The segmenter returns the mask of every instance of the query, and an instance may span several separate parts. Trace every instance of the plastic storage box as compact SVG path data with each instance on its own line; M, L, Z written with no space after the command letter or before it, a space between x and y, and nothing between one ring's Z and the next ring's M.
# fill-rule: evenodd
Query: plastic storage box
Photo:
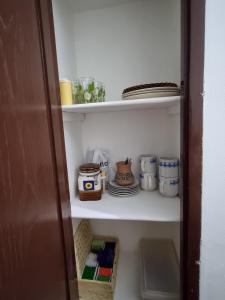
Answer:
M150 299L153 300L180 300L179 285L179 265L178 261L172 240L168 239L143 239L140 243L140 263L141 285L141 295L144 300Z

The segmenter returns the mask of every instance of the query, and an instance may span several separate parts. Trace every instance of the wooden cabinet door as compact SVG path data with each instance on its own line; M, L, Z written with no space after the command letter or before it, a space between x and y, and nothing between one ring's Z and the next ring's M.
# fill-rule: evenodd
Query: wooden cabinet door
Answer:
M59 102L59 92L51 4L49 0L1 0L0 5L0 300L56 300L77 299L71 289L74 284L75 272L72 229L71 224L65 153L62 126L62 117Z

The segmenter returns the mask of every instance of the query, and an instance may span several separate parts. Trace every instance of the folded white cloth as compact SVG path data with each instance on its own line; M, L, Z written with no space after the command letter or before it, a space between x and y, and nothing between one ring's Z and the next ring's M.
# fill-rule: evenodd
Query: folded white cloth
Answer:
M90 252L88 256L87 256L85 265L91 267L96 267L98 264L97 258L97 254L91 253Z

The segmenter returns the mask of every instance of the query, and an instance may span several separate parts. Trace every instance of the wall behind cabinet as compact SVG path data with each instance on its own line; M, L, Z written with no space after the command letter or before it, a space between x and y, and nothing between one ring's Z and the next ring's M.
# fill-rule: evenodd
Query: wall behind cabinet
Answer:
M92 4L88 5L88 0L84 6L86 10L80 10L80 1L68 1L53 0L58 55L60 76L71 76L72 79L77 76L92 76L105 83L107 92L107 100L120 100L122 90L128 86L141 83L164 81L174 81L179 83L180 79L180 0L154 0L126 1L126 3L118 4L118 1L111 1L110 6L102 3L101 9L98 4L94 10ZM75 12L71 17L71 11ZM100 3L93 0L93 3Z
M57 57L58 63L59 77L60 79L67 78L71 79L76 77L76 72L74 54L75 49L74 46L74 42L73 35L74 37L73 24L73 14L69 5L67 1L61 0L52 0L53 8L54 19L54 23L56 38Z
M119 100L123 89L128 86L147 82L170 81L180 81L180 20L179 1L175 0L151 0L149 1L137 1L115 6L78 13L74 17L74 26L76 46L75 53L77 72L78 76L85 76L90 75L104 82L106 85L108 95L107 100Z
M75 175L79 174L78 173L79 167L82 163L86 162L84 160L83 144L82 133L82 123L79 117L79 116L73 119L72 116L68 116L68 115L64 113L63 117L64 121L64 134L66 149L67 168L68 174L69 185L70 193L70 199L73 199L75 195L77 188L77 178Z
M139 175L139 155L149 153L155 154L158 156L179 156L179 127L177 124L179 117L176 115L169 115L167 110L160 110L130 111L113 112L93 114L87 114L82 127L83 147L84 155L86 155L88 148L92 148L101 147L110 151L111 165L116 172L115 162L124 160L128 157L132 158L133 166L133 170L138 179ZM115 174L110 174L114 177Z

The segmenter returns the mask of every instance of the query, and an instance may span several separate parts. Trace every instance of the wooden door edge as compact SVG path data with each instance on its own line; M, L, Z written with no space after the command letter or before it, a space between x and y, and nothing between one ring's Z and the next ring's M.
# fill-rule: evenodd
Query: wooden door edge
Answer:
M199 300L200 250L201 228L201 196L202 192L201 188L202 178L202 150L203 118L203 95L204 49L205 21L205 0L182 0L182 69L183 91L181 110L181 154L183 165L181 208L182 221L181 232L181 264L182 300Z
M60 98L59 84L59 80L57 64L56 45L55 41L54 26L52 6L51 0L36 0L38 13L40 20L40 36L42 48L43 60L43 67L45 70L46 76L45 80L47 84L48 96L49 101L48 105L50 113L50 125L52 129L54 154L57 170L56 168L58 193L58 211L61 221L61 225L65 258L65 270L67 278L68 300L74 300L79 299L77 282L74 246L71 213L68 179L67 171L66 156L64 139L62 114Z

